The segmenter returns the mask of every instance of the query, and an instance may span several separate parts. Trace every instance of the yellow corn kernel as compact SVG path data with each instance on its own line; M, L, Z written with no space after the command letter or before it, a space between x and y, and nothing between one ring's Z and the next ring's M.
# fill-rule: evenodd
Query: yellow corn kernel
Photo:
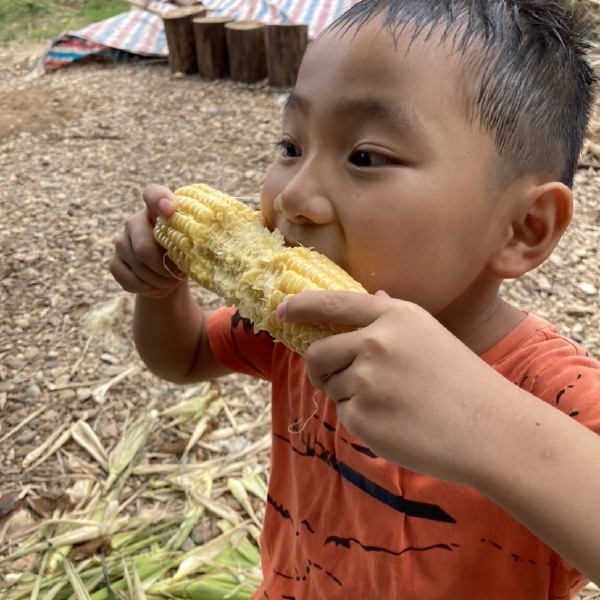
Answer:
M283 324L275 318L274 311L286 296L308 290L340 290L366 293L365 289L342 269L324 255L304 247L286 247L280 231L269 231L260 212L253 210L238 200L202 184L183 187L176 191L177 210L169 219L159 218L154 233L156 241L165 248L170 259L182 270L203 287L221 296L228 303L236 306L241 316L252 321L256 330L263 330L296 352L303 354L314 340L346 330L337 326L324 326L309 324Z

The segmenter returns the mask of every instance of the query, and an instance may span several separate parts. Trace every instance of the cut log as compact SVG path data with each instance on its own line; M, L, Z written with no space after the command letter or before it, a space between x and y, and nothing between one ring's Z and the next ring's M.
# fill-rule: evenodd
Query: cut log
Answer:
M266 78L267 74L266 57L265 25L256 21L239 21L226 24L225 27L229 60L229 71L231 79L247 83L253 83Z
M225 25L233 20L226 17L199 17L193 19L193 24L196 52L197 65L199 75L208 79L217 79L226 78L229 74L229 62L225 29Z
M304 24L275 24L267 26L266 31L267 65L269 86L277 88L285 88L292 87L295 83L300 64L308 44L308 26Z
M169 53L168 57L169 69L173 76L181 76L194 74L198 72L192 19L206 14L206 9L196 6L175 9L167 12L162 15Z

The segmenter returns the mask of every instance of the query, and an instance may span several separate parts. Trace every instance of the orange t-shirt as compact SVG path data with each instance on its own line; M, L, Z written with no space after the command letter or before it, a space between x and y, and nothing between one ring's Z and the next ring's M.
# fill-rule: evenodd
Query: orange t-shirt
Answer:
M586 584L583 577L509 515L475 490L411 472L378 458L337 421L335 403L312 387L305 373L304 359L262 333L255 335L250 324L229 307L213 313L209 322L209 341L216 356L228 368L272 381L272 459L268 499L261 543L264 583L253 598L275 600L395 599L412 600L540 600L572 598ZM524 321L481 358L510 380L600 433L600 365L575 343L558 335L553 325L530 313ZM295 423L301 431L293 433Z

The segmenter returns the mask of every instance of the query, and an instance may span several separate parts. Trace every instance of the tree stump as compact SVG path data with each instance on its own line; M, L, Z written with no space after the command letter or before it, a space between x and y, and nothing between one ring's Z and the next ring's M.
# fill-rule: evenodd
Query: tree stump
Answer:
M304 24L275 24L266 26L267 66L269 85L276 88L285 88L292 87L295 83L300 64L308 44L308 26Z
M167 12L162 15L169 53L168 58L169 68L172 75L179 76L194 74L198 72L192 19L206 14L206 10L197 6L191 6L175 9Z
M225 28L229 61L229 71L231 79L247 83L252 83L266 78L267 74L266 57L265 25L256 21L236 21L225 24Z
M226 78L229 73L229 62L225 29L225 25L233 20L226 17L199 17L193 19L193 24L196 52L196 56L199 75L208 79L215 79Z

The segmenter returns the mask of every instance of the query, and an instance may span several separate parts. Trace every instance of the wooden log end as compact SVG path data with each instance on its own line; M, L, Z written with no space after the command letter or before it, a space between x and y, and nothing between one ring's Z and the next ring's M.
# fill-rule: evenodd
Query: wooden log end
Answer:
M199 16L206 14L206 9L202 7L196 6L190 6L188 7L183 7L164 12L163 11L162 16L163 20L171 21L188 17Z

